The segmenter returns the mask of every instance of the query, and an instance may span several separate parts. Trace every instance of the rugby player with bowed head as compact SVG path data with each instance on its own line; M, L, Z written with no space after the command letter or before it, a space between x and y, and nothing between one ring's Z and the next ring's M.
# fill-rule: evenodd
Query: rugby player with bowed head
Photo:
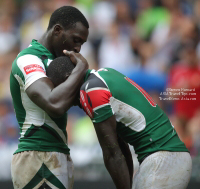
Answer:
M93 122L99 142L103 152L104 163L114 182L117 189L129 189L133 187L133 189L186 189L190 179L192 164L191 158L188 150L178 136L173 126L166 115L148 94L141 87L124 75L111 68L104 68L97 71L93 70L88 70L85 75L80 88L80 105ZM47 70L47 76L51 79L55 86L60 86L67 78L70 79L70 75L76 67L73 69L73 61L78 59L84 60L79 53L69 52L69 57L60 57L51 62ZM135 152L138 156L138 160L140 164L139 169L136 173L132 183L133 171L133 165L131 153L128 144L134 147Z
M66 130L67 116L66 112L72 105L76 95L80 88L80 84L83 79L88 68L88 62L80 56L76 56L74 61L75 67L67 80L55 88L51 80L46 75L46 71L51 61L56 57L65 56L63 50L73 51L77 53L79 52L83 43L87 41L89 30L89 26L87 21L83 14L77 8L70 6L63 6L54 11L51 16L47 30L39 40L33 40L27 48L21 51L13 62L10 77L10 88L17 119L20 126L20 136L18 148L13 155L11 168L12 178L14 189L53 189L57 188L62 189L73 189L73 172L74 168L70 155L70 150L67 144L67 135Z

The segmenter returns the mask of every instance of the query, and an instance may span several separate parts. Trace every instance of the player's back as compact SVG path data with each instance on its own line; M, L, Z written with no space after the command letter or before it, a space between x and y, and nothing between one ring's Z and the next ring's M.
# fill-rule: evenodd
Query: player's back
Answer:
M177 134L166 115L147 93L139 86L133 81L128 78L122 74L113 69L107 68L91 73L82 87L86 92L89 98L92 105L93 112L92 113L92 118L93 122L100 122L110 117L114 114L116 118L117 124L117 133L128 143L134 146L135 151L138 155L138 159L140 162L148 155L154 152L163 150L170 151L187 151L186 147L180 140L177 135Z

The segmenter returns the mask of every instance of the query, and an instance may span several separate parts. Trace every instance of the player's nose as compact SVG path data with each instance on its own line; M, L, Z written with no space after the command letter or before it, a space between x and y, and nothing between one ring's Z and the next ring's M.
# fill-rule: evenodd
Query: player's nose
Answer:
M74 48L74 52L79 53L81 49L81 47L79 46L75 47Z

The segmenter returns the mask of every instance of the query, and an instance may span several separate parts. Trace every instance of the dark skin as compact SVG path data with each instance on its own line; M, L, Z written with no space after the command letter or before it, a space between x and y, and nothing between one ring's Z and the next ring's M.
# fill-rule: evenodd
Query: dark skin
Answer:
M73 102L79 90L84 77L86 72L88 68L88 64L85 58L84 58L79 54L82 44L87 41L88 35L88 30L82 23L78 22L71 28L66 31L61 25L57 24L51 29L44 34L42 38L37 42L41 43L45 47L56 57L65 55L69 56L72 62L76 65L74 69L68 78L63 83L56 87L55 88L52 82L48 77L39 79L32 84L27 88L26 92L30 99L52 117L57 118L62 116L73 104Z
M126 159L126 162L129 170L130 180L130 184L132 187L133 179L133 174L134 168L133 164L132 155L129 148L128 144L120 137L118 135L118 143L121 150L123 154Z
M69 29L65 30L61 25L57 24L51 29L44 34L41 39L38 40L39 44L40 43L48 49L55 57L59 57L65 55L64 53L63 55L63 50L65 49L68 51L74 51L75 53L79 53L81 49L82 44L86 42L88 37L89 32L87 28L80 22L77 22L76 24Z
M129 189L132 187L133 167L132 157L128 146L122 139L118 137L116 130L116 120L114 114L113 116L102 122L98 123L94 123L94 125L100 145L102 149L104 161L104 163L113 180L115 184L117 189Z

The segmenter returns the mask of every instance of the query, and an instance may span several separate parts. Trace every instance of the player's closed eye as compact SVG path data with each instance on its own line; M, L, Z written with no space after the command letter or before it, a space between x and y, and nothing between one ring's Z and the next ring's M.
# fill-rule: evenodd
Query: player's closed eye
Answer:
M73 42L74 40L74 43L81 43L81 40L78 38L74 38Z

